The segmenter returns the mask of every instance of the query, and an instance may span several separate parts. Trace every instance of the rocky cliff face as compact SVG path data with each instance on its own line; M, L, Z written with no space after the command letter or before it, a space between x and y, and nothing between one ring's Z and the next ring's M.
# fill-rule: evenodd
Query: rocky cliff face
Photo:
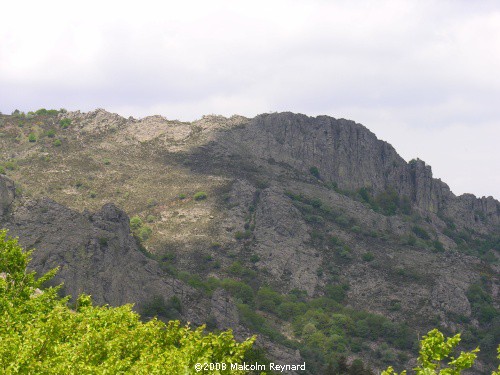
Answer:
M291 113L262 114L248 121L245 128L227 132L220 137L222 143L232 150L249 154L261 161L283 163L305 173L312 167L317 167L324 181L336 183L340 189L355 190L365 187L376 193L393 189L400 195L410 198L411 202L423 212L450 215L469 227L479 227L481 223L469 213L480 212L481 216L486 218L485 223L495 225L500 224L500 203L491 197L485 198L476 198L471 195L456 197L444 182L433 178L431 167L421 160L417 160L407 163L400 157L391 145L378 139L375 135L362 125L352 121L325 116L311 117Z

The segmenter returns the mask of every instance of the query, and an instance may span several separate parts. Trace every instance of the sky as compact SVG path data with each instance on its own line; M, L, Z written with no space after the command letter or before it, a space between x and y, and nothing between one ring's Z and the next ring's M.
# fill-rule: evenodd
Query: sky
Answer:
M419 157L433 167L434 176L446 182L455 194L469 193L500 198L500 2L479 0L397 1L298 0L206 1L30 1L16 0L2 4L3 17L0 23L0 112L9 114L16 109L24 111L48 108L89 111L99 108L136 118L159 114L171 119L192 121L206 114L255 116L260 113L285 111L350 119L363 124L380 138L391 143L405 160Z

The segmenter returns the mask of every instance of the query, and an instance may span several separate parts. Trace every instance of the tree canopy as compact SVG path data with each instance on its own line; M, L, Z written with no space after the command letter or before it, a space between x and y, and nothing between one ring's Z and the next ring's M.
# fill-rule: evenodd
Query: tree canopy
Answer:
M10 238L4 229L0 235L0 374L129 374L186 374L195 373L195 363L227 363L228 369L209 373L232 374L244 373L229 369L229 363L240 363L246 351L252 347L255 337L240 343L236 342L231 331L216 334L204 332L204 326L193 329L188 325L184 326L178 321L172 321L166 324L156 318L144 323L130 305L117 307L93 306L89 295L80 295L73 309L68 306L68 297L62 298L57 295L58 287L44 287L45 283L53 277L57 269L37 278L35 273L27 270L31 252L25 252L18 244L17 239Z

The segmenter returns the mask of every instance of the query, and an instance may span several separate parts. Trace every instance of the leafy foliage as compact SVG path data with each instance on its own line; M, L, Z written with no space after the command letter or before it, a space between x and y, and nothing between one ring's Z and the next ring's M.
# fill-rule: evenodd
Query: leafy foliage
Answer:
M0 344L0 373L87 374L179 374L194 372L194 363L224 362L229 364L241 362L246 352L251 348L254 338L241 343L235 342L231 331L204 334L204 326L194 329L181 325L179 321L172 321L166 324L156 319L144 323L129 305L114 308L106 306L99 307L92 305L90 296L82 295L77 299L76 311L67 307L68 298L60 298L57 293L58 287L43 288L44 284L55 274L54 270L37 279L34 272L27 272L30 252L24 252L15 239L7 238L6 231L0 231L0 238ZM228 369L223 374L244 373ZM180 308L172 299L169 305Z
M52 109L46 110L48 109L42 108L34 112L34 114L41 116L54 116L58 114L59 112L58 110Z
M472 367L477 356L476 354L479 350L479 347L469 352L461 352L457 358L451 356L453 349L457 346L461 339L459 334L445 339L444 335L439 330L435 329L424 336L420 343L420 348L418 360L419 367L414 368L416 375L429 375L433 374L448 375L459 375L461 371ZM398 375L390 366L388 369L382 372L382 375ZM404 370L401 375L407 374Z
M498 367L498 371L495 371L491 374L494 375L500 375L500 364ZM500 360L500 344L497 349L497 354L498 352L497 359Z

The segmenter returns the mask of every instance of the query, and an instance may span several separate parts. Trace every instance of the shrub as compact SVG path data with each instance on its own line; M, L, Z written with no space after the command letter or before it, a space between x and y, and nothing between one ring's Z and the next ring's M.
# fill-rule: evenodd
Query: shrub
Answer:
M150 223L154 222L156 219L157 218L153 215L148 215L146 219L147 222Z
M153 198L149 198L147 201L147 207L150 208L154 207L158 205L158 201L157 201Z
M276 312L277 306L281 304L283 300L282 296L278 293L267 287L262 287L257 293L255 298L256 302L258 308L264 311Z
M411 234L410 234L407 239L406 242L407 245L413 246L415 245L417 241L415 236Z
M324 223L325 220L321 216L317 215L304 215L304 220L309 223L313 223L320 224Z
M34 133L30 133L28 137L29 142L36 142L37 140L36 134Z
M319 170L316 166L312 166L312 168L311 166L309 170L311 174L311 176L312 174L315 178L320 179L320 174Z
M63 119L60 120L60 125L62 129L66 129L70 126L71 122L71 120L67 118Z
M146 317L155 317L159 316L168 319L179 319L182 311L182 307L181 300L176 296L171 297L166 303L165 299L161 295L157 295L152 297L149 301L145 302L139 309L142 315Z
M137 230L141 227L143 223L139 216L135 216L130 219L130 226L132 230Z
M103 160L103 163L106 165L110 165L111 163L110 159L106 158Z
M195 198L193 199L198 201L203 200L207 198L207 193L203 192L204 191L200 191L196 193L195 193L193 197L193 198Z
M250 230L245 230L244 232L238 231L235 233L234 238L238 240L247 239L251 237L252 233Z
M97 193L94 191L90 191L89 194L90 198L95 198L97 197Z
M308 203L313 207L317 209L319 209L322 205L322 204L321 200L317 198L312 198L314 199L311 199Z
M12 170L10 171L17 169L17 164L13 161L8 161L4 163L4 165L7 170Z
M168 307L164 299L161 295L157 295L152 297L149 301L145 302L139 309L142 315L146 317L152 317L159 316L168 317ZM173 318L177 318L180 316L177 314Z
M494 305L492 296L487 292L487 284L483 281L472 284L467 291L466 295L471 305L472 309L473 316L477 317L477 318L481 324L486 324L490 322L495 319L500 319L500 313Z
M362 232L362 231L361 227L360 227L356 225L355 225L351 227L351 231L358 234Z
M339 255L339 256L347 260L349 260L353 257L351 249L348 245L344 245L339 249L337 251Z
M244 269L243 265L238 261L236 261L232 263L228 269L228 272L231 274L238 276L242 274Z
M6 173L5 168L2 166L0 166L0 174L4 174L5 176Z
M181 194L178 195L178 198L182 200L186 198L186 194L181 193Z
M433 246L436 252L444 252L445 249L444 248L443 244L438 240L434 241L433 242Z
M152 229L150 227L146 226L142 226L139 230L139 236L142 241L145 241L149 239L152 233Z
M59 111L52 109L48 110L44 108L41 108L34 112L34 114L42 116L53 115L57 115Z
M360 197L362 201L371 205L373 204L373 199L371 191L371 189L366 187L362 187L357 192Z
M54 138L56 133L55 130L51 129L47 132L47 136L50 138Z
M260 189L265 189L269 187L270 185L269 181L265 180L257 180L256 183L256 187Z
M430 239L430 235L422 228L418 226L414 226L412 229L413 233L418 237L424 240L428 240Z
M362 256L363 261L369 262L373 260L375 258L373 254L370 252L366 252L368 253L364 253Z
M60 139L56 139L55 141L54 139L53 145L56 147L58 147L62 145L62 141Z
M242 282L230 279L224 279L221 283L222 288L226 289L232 296L240 300L244 303L253 303L254 295L252 288L246 284Z
M344 243L337 237L332 235L328 237L328 241L330 246L337 247L335 246L340 246Z
M376 201L377 206L382 210L383 215L395 215L398 210L399 205L400 207L400 202L398 194L393 190L388 190L377 195Z

